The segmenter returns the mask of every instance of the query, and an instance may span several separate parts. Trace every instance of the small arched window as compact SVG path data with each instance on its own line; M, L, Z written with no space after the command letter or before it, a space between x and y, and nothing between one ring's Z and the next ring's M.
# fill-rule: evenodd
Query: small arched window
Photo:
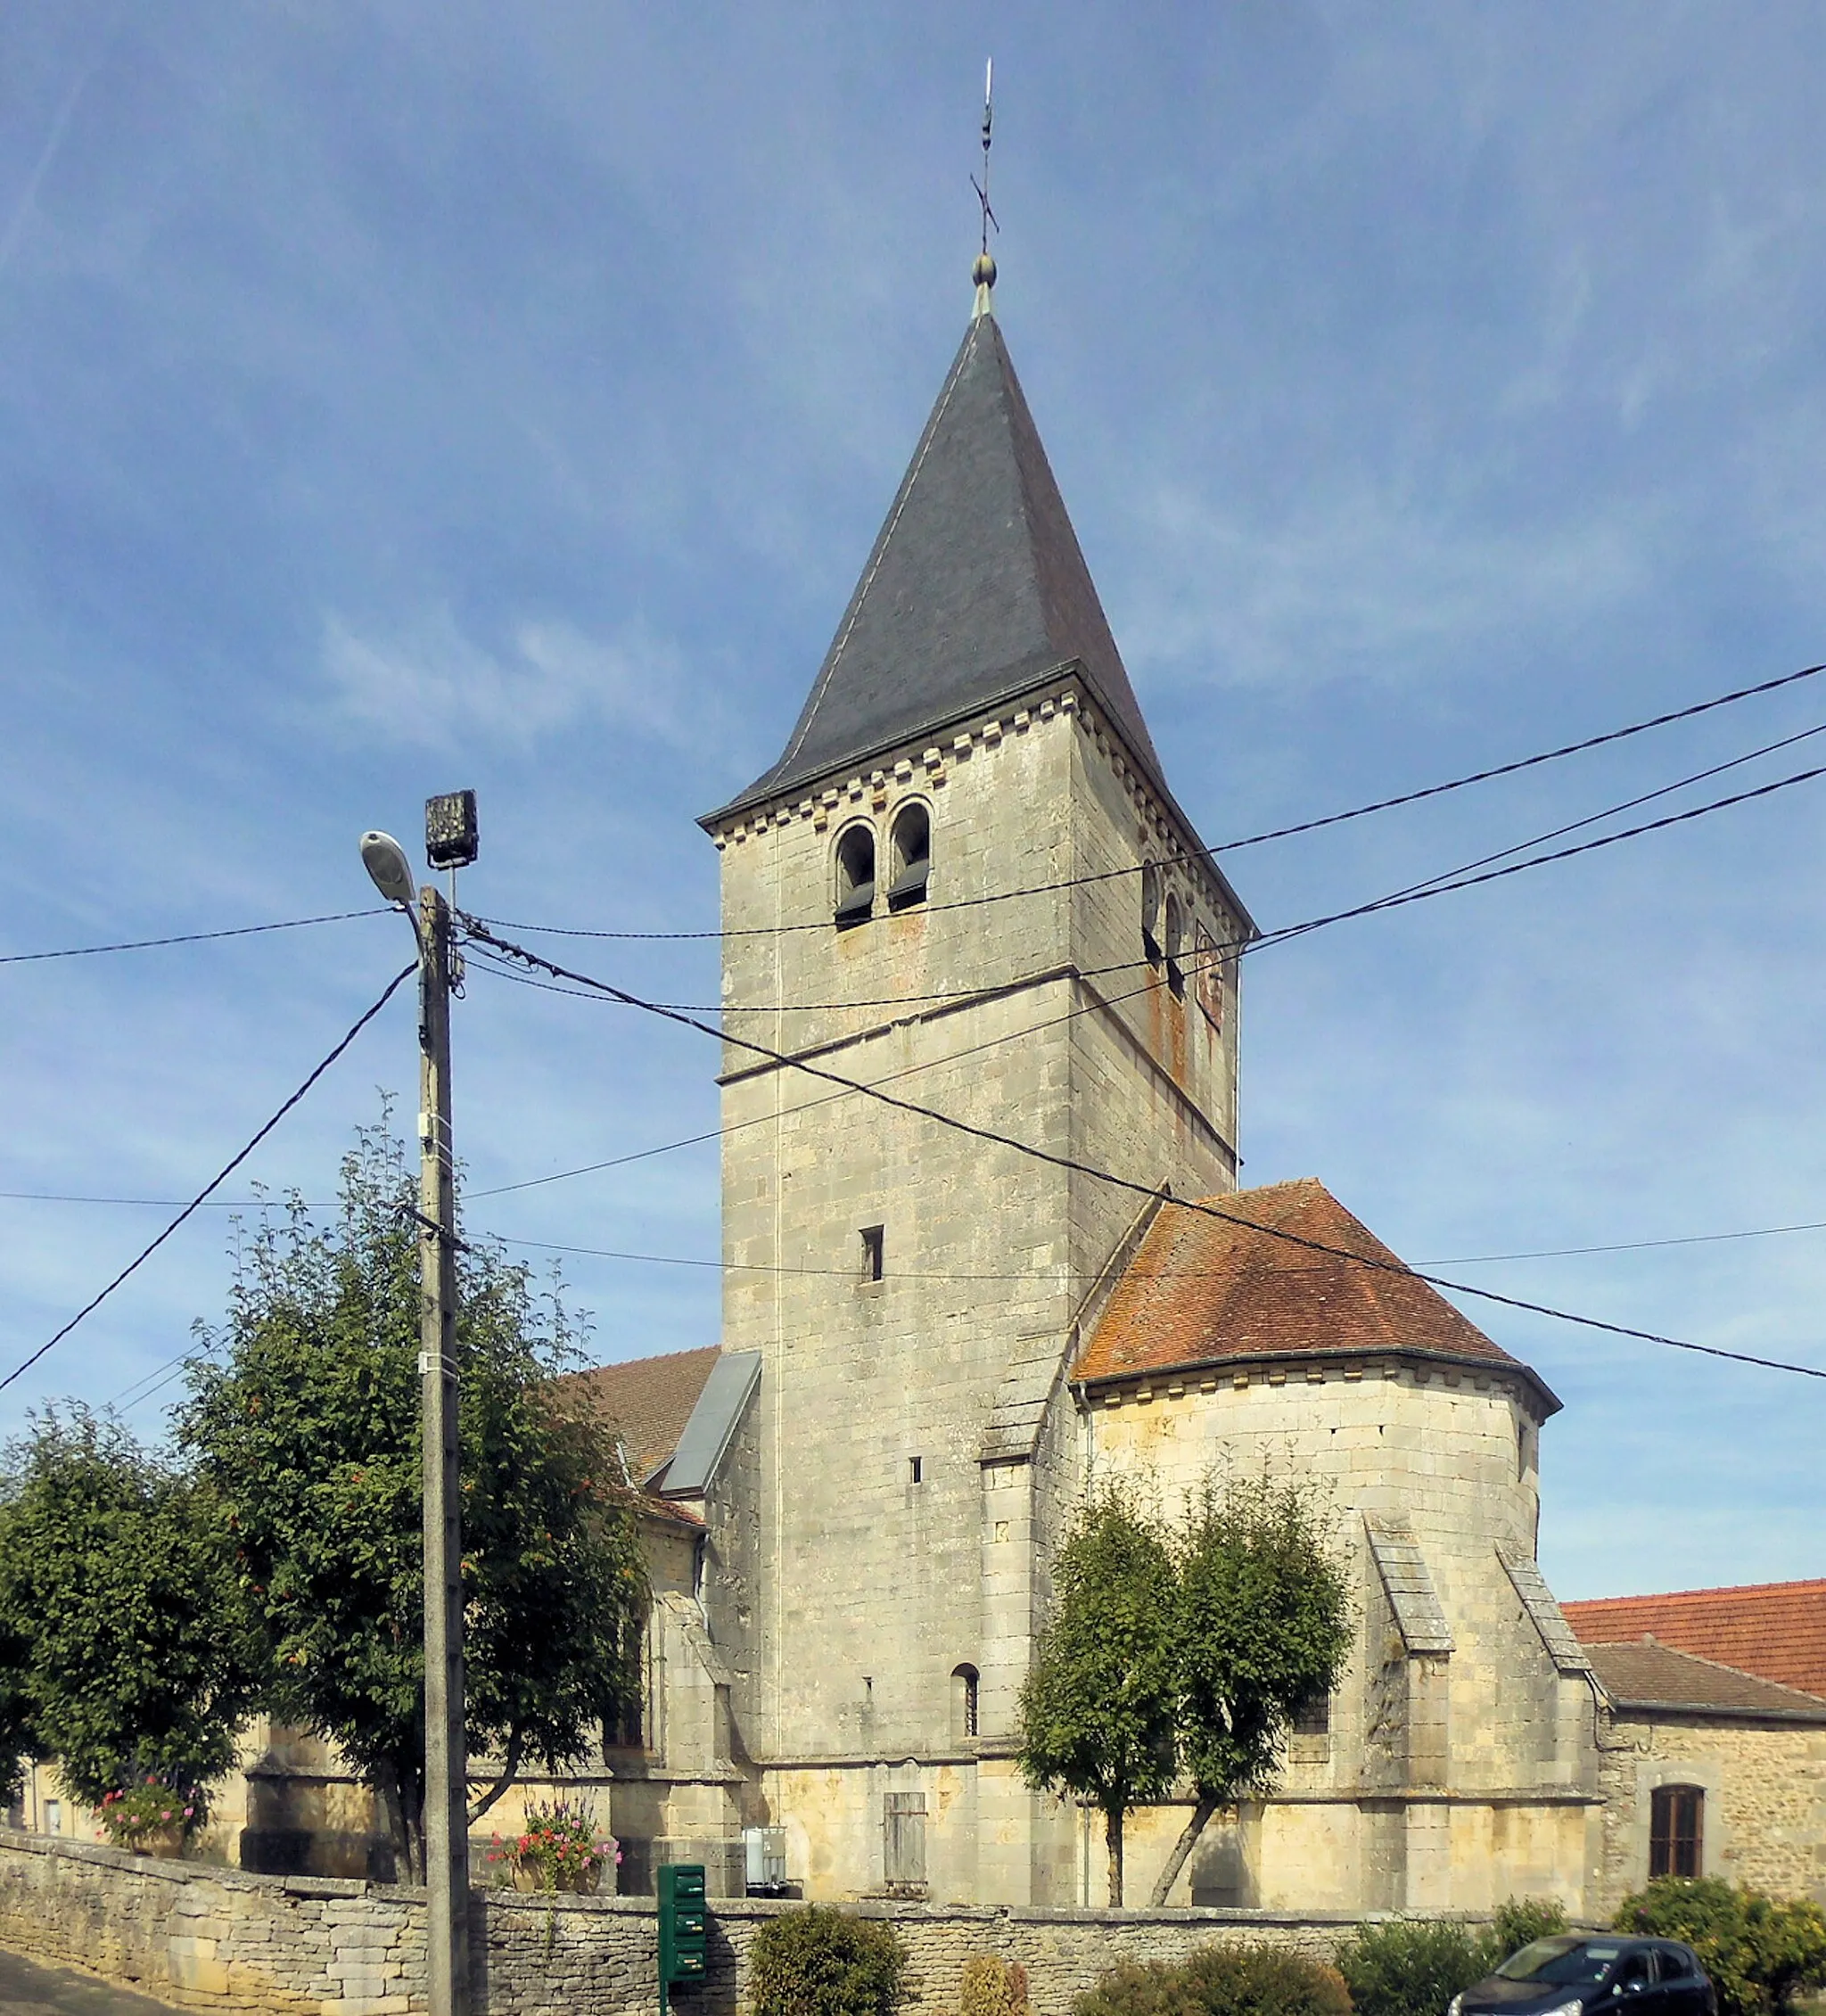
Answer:
M876 847L873 828L864 822L847 827L836 842L835 921L840 929L865 921L872 915L876 891Z
M979 1675L976 1668L965 1663L954 1669L952 1675L952 1721L954 1737L960 1739L972 1739L979 1734L978 1693L979 1690Z
M1221 963L1216 942L1208 929L1201 923L1195 926L1195 992L1203 1011L1214 1028L1221 1030L1222 1020L1222 983Z
M899 910L925 901L931 866L931 819L925 804L914 801L902 807L894 819L891 835L891 876L887 899L891 910Z
M1650 1880L1664 1876L1698 1878L1703 1874L1703 1789L1692 1785L1671 1785L1656 1788L1651 1794L1651 1818L1649 1870Z
M1180 905L1177 896L1169 892L1165 903L1165 956L1168 983L1174 994L1182 996L1185 989L1185 974L1182 961L1184 928Z
M1144 865L1141 876L1141 907L1142 937L1145 954L1150 962L1157 965L1162 956L1160 917L1163 889L1163 872L1156 863L1150 861Z

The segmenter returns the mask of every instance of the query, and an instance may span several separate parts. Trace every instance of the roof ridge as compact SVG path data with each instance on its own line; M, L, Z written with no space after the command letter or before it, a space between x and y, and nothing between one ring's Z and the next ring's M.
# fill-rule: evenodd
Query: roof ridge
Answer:
M1803 1591L1826 1592L1826 1578L1804 1578L1796 1580L1669 1591L1570 1600L1571 1606L1588 1608L1601 1604L1609 1605L1711 1599L1781 1592L1792 1593Z

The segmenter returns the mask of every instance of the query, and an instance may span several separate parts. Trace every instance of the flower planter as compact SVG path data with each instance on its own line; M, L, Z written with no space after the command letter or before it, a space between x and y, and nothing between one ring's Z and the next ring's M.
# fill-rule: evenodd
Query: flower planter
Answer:
M135 1853L160 1859L181 1859L185 1843L185 1832L183 1827L174 1824L150 1831L131 1845Z
M582 1871L558 1872L554 1883L547 1883L537 1868L516 1864L512 1870L513 1887L518 1892L530 1894L555 1893L594 1895L599 1891L602 1872L600 1864L596 1864Z

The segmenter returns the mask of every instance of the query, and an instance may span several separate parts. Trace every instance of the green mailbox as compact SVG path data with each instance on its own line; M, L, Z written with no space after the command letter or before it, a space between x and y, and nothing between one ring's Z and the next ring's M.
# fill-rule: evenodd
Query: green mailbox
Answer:
M707 1973L707 1926L704 1867L700 1864L663 1864L657 1872L659 1915L658 1930L660 2004L662 2016L668 2008L670 1990L701 1987Z

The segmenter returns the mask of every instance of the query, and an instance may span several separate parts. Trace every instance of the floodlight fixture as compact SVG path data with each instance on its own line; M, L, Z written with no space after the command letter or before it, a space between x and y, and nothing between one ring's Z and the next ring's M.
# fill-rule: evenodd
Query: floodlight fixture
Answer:
M476 795L473 790L463 790L428 798L425 806L425 830L427 861L433 869L456 869L472 865L478 858L479 842Z
M368 831L362 835L358 844L365 867L378 891L387 902L410 911L415 901L415 885L407 857L399 842L384 832Z

